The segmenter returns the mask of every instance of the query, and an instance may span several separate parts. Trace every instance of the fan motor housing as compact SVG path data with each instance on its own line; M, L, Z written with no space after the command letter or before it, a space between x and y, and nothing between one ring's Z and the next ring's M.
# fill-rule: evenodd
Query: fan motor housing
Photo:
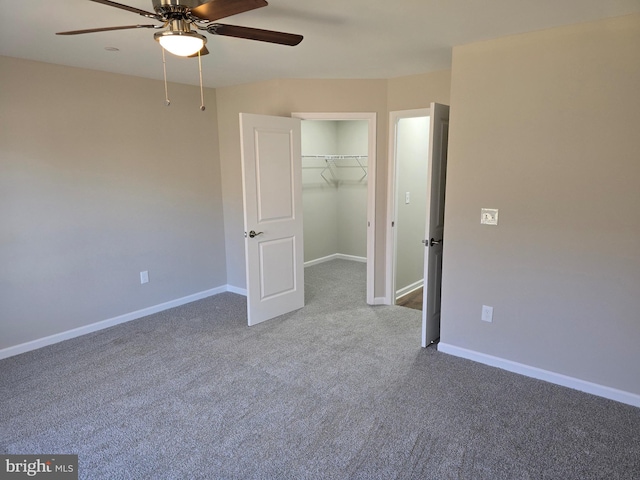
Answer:
M163 7L185 7L191 9L195 8L207 2L209 0L152 0L153 7L157 12L160 8L161 11Z

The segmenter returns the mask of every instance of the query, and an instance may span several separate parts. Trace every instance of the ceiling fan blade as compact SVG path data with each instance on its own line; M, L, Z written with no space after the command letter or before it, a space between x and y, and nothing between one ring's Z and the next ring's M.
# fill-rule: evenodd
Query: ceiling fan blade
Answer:
M117 30L134 29L141 28L162 28L162 26L154 25L131 25L127 26L108 27L89 29L61 32L57 32L56 35L73 35L90 33L110 31Z
M205 45L199 52L201 57L202 56L209 54L209 52ZM197 58L198 56L198 52L194 53L196 54L190 55L189 54L188 58Z
M281 32L245 27L241 26L222 24L212 24L207 27L208 32L215 35L221 35L260 41L284 45L293 46L298 45L303 39L302 35L292 34Z
M202 19L213 21L248 11L258 8L267 6L269 4L264 0L211 0L191 10L191 14Z
M125 5L108 0L89 0L94 2L118 8L132 12L150 18L157 18L155 19L161 18L157 14L145 11L131 6Z

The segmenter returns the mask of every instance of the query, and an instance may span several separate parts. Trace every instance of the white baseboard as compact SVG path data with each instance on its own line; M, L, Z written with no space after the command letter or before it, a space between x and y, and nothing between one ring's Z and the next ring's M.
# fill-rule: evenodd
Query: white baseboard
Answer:
M229 292L241 295L246 297L247 296L247 292L246 288L241 288L230 285L226 285L226 291Z
M527 376L588 393L623 403L637 407L640 407L640 395L593 383L546 370L467 349L440 342L437 347L438 351L471 360L498 368Z
M334 255L331 255L312 260L305 262L304 265L305 268L311 266L323 263L337 259L337 254L332 254Z
M420 280L400 289L396 291L396 299L401 297L418 289L423 287L424 281L425 280L421 279Z
M362 257L342 254L333 254L328 256L327 256L305 262L303 267L307 267L334 260L339 259L359 262L366 263L367 261L366 257Z
M387 299L386 297L375 297L372 305L388 305L390 304Z
M144 317L156 313L228 291L241 294L242 289L227 285L200 292L177 299L153 306L94 323L63 332L6 348L0 350L0 360L6 358L74 338L97 331ZM246 289L243 294L246 296Z
M353 261L363 263L367 263L367 258L365 257L356 256L343 254L337 254L337 258L339 259Z

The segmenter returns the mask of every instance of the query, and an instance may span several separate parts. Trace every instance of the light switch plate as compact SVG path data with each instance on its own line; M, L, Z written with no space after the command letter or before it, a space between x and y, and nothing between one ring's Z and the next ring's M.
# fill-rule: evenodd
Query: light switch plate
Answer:
M498 225L498 209L481 208L481 224L490 225Z

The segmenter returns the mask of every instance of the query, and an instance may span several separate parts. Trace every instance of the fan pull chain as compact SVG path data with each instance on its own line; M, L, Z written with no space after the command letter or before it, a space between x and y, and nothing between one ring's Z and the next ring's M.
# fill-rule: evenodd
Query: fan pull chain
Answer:
M167 76L166 71L166 63L165 52L164 48L161 47L162 52L163 64L164 76L165 96L165 102L166 106L170 106L171 103L168 94Z
M201 55L199 50L198 53L199 72L200 82L201 103L200 109L201 111L205 111L204 99L203 90L203 81L202 72Z

